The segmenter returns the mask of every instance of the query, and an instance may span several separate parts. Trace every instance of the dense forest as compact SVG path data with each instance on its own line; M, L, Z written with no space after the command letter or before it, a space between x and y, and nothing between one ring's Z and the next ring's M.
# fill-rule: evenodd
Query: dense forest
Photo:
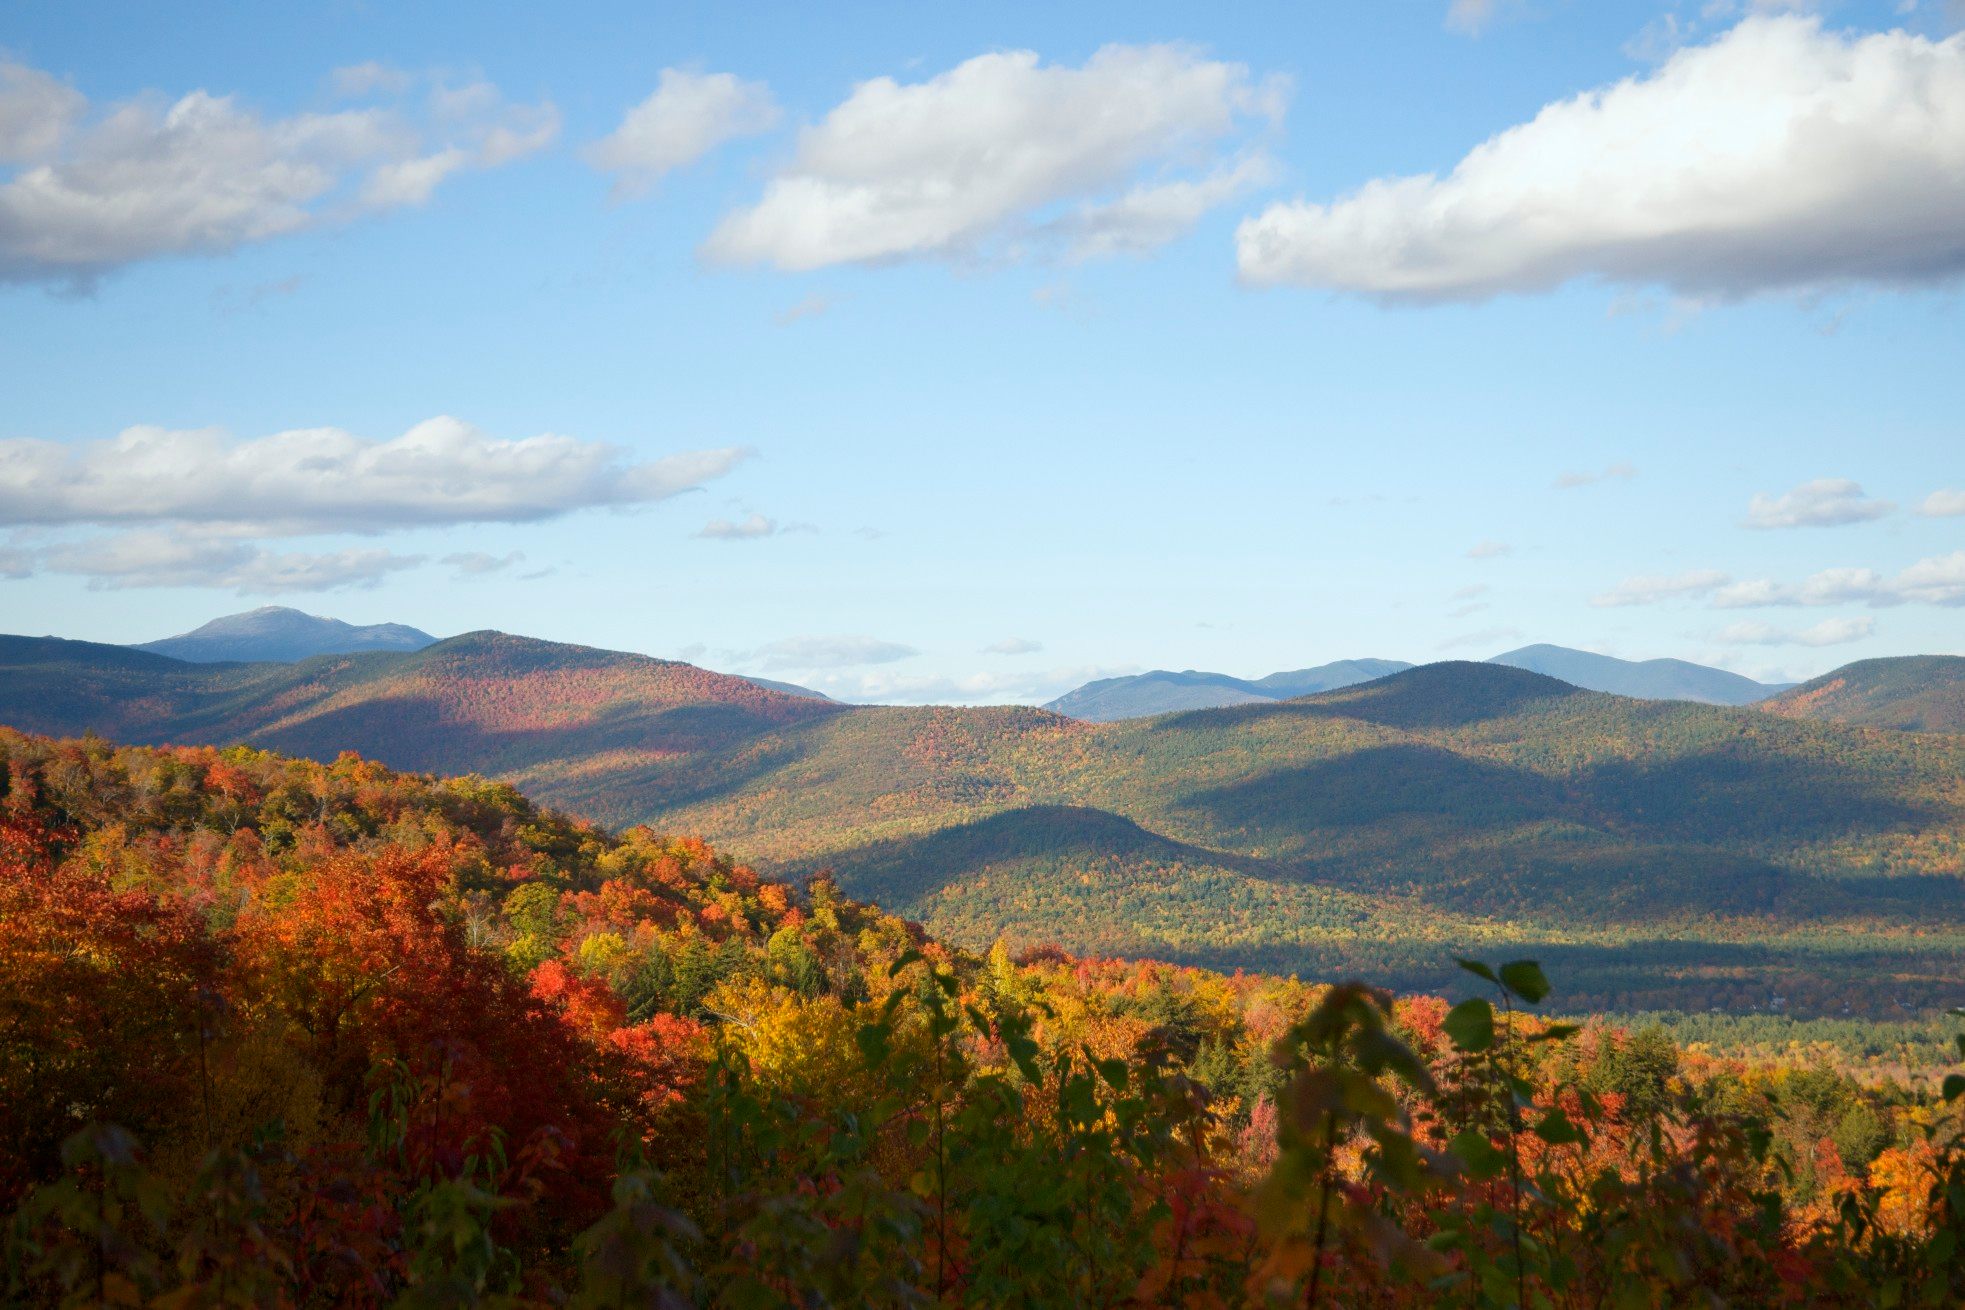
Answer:
M1465 985L1456 1001L1365 986L994 946L972 953L845 894L833 879L775 883L691 837L603 829L536 806L505 783L402 774L350 754L322 764L244 748L134 748L0 732L0 1279L8 1303L170 1306L1350 1306L1957 1305L1965 1295L1964 1039L1906 1024L1893 1066L1726 1046L1725 1035L1556 1018L1574 1007L1559 964L1446 961Z
M602 822L700 834L773 876L796 879L829 870L844 891L921 921L953 944L1149 956L1204 967L1361 978L1408 991L1452 987L1456 954L1534 955L1560 971L1577 1005L1626 1011L1665 1009L1909 1020L1956 1002L1956 960L1965 949L1965 735L1887 731L1707 705L1629 700L1499 664L1441 663L1313 697L1094 725L1027 708L850 707L785 695L683 664L480 632L411 652L325 657L295 664L196 666L119 648L24 638L0 639L0 721L59 734L94 729L119 740L250 743L326 761L351 748L400 768L489 775ZM1899 697L1916 661L1881 661Z

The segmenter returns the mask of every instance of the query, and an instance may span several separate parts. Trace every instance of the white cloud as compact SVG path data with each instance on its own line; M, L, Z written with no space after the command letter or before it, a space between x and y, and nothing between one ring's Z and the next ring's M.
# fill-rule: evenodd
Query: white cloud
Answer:
M336 428L299 429L241 442L216 429L128 428L111 440L74 445L27 439L0 440L0 524L198 524L246 535L302 535L333 531L370 532L453 523L534 521L588 508L648 504L678 494L729 471L750 452L742 448L696 451L643 461L614 446L554 434L500 441L455 418L437 416L389 441L373 441Z
M67 133L86 110L86 98L65 83L44 72L7 59L0 54L0 165L44 158L56 151Z
M523 552L513 551L499 557L486 552L461 552L445 556L441 562L452 567L456 579L481 576L504 571L525 560Z
M1891 502L1866 498L1860 485L1850 479L1818 479L1801 484L1779 497L1758 493L1752 498L1743 526L1759 529L1836 526L1876 519L1889 513L1895 507Z
M367 61L363 63L336 68L330 75L329 84L335 94L345 98L359 99L379 95L404 95L415 86L415 75L405 70L376 61Z
M1692 570L1673 575L1641 575L1628 578L1611 590L1592 598L1591 605L1598 607L1625 607L1651 604L1667 599L1705 595L1729 583L1728 575L1715 570Z
M1138 185L1116 200L1087 206L1049 225L1046 230L1062 238L1071 259L1146 254L1180 237L1210 212L1245 192L1268 183L1275 176L1275 167L1267 157L1257 153L1201 179Z
M1512 546L1505 542L1490 539L1477 542L1464 553L1468 559L1488 559L1502 557L1512 553Z
M819 670L896 662L920 654L915 648L899 643L861 636L787 638L740 654L741 661L756 663L762 671Z
M1608 466L1600 471L1566 471L1557 478L1554 485L1557 489L1574 489L1611 480L1629 480L1637 476L1637 470L1631 464L1619 462Z
M773 520L759 513L752 513L740 521L717 519L706 524L694 535L701 538L724 540L751 540L775 535L779 530L778 524Z
M1450 28L1471 34L1478 34L1494 19L1498 0L1451 0L1446 18L1446 25Z
M1679 49L1657 70L1544 107L1534 118L1475 147L1445 179L1430 174L1377 179L1333 203L1283 202L1244 222L1237 233L1239 271L1248 284L1326 287L1394 301L1478 300L1501 293L1545 290L1580 277L1663 287L1696 299L1860 285L1913 286L1950 281L1965 269L1965 34L1939 41L1902 31L1861 36L1827 31L1812 17L1752 16L1705 46Z
M833 303L828 296L812 295L774 314L773 319L774 324L781 327L786 327L805 319L817 317L829 311Z
M1041 652L1043 648L1042 642L1020 637L1012 637L995 642L983 647L981 653L1013 656Z
M689 165L729 140L770 131L780 120L780 111L765 83L742 80L729 73L705 74L667 67L660 72L656 92L628 111L616 131L587 147L582 155L591 166L615 175L614 195L624 197L646 193L668 172Z
M1038 670L936 674L912 674L889 668L817 673L800 679L802 683L839 700L851 703L944 704L1041 704L1093 679L1137 672L1137 666L1111 667L1087 666Z
M1965 490L1942 489L1930 493L1919 506L1918 513L1927 517L1948 517L1965 515Z
M1864 617L1829 619L1800 630L1786 630L1760 621L1749 621L1733 624L1716 634L1716 640L1729 645L1794 645L1816 647L1844 644L1868 638L1874 631L1874 619Z
M385 550L347 550L323 553L279 552L241 541L153 531L135 531L41 549L35 562L46 571L87 577L90 590L174 587L231 589L241 595L265 595L373 586L389 573L421 564L421 556L401 556Z
M0 180L0 280L86 283L110 269L152 257L217 253L366 212L425 202L439 182L463 169L493 167L546 146L559 132L559 111L550 103L510 104L486 82L456 89L437 83L425 100L269 118L231 98L198 89L173 101L149 94L103 107L92 115L84 98L36 69L0 62L0 161L18 165ZM344 71L335 81L377 92L392 86L379 65Z
M1165 178L1162 171L1209 163L1224 142L1259 121L1279 119L1289 90L1283 79L1254 80L1246 66L1206 59L1191 47L1109 45L1078 67L1043 65L1033 51L1008 51L980 55L922 83L902 84L885 77L862 82L821 122L802 131L795 157L754 206L729 214L706 241L705 254L721 262L768 263L787 270L921 258L959 259L1026 254L1029 244L1063 239L1083 253L1136 248L1175 237L1206 205L1220 203L1253 178L1251 162L1199 181Z
M1714 593L1713 604L1718 608L1750 608L1780 606L1821 606L1851 604L1885 607L1903 604L1965 605L1965 550L1917 561L1891 578L1871 568L1847 567L1818 571L1796 587L1763 578L1725 586Z

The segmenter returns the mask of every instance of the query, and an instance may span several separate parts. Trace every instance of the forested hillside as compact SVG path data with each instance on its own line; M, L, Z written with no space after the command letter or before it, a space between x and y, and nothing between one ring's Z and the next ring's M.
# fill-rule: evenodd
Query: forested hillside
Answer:
M1246 974L951 946L818 880L801 889L771 882L693 838L604 830L537 807L495 782L406 776L350 755L324 765L246 749L134 749L0 732L0 1275L6 1304L183 1306L1348 1306L1693 1304L1949 1305L1965 1294L1965 1151L1960 1142L1965 1039L1903 1047L1899 1078L1851 1077L1819 1057L1741 1059L1674 1045L1662 1030L1551 1022L1535 1012L1572 1006L1561 976L1526 960L1459 968L1458 1003Z
M1786 717L1922 732L1965 732L1965 656L1913 656L1866 660L1853 663L1762 702L1761 709Z
M484 772L614 826L642 822L701 834L784 876L833 868L842 886L977 947L994 939L1279 971L1350 972L1409 987L1440 985L1439 961L1466 950L1534 949L1563 964L1579 997L1614 1009L1721 1008L1899 1015L1956 1003L1956 954L1965 948L1965 737L1887 733L1721 707L1621 699L1495 664L1435 664L1322 696L1094 725L1027 708L851 707L777 694L684 664L476 633L414 652L212 670L107 647L9 638L0 648L0 722L147 741L248 742L327 760L350 748L405 768ZM1889 981L1852 989L1857 975Z

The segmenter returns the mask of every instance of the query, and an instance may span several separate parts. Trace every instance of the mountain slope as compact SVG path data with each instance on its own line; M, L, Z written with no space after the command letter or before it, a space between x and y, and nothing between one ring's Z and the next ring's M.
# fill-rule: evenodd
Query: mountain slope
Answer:
M1176 672L1157 670L1145 674L1097 680L1086 684L1046 704L1043 708L1086 721L1108 722L1178 711L1282 700L1351 685L1412 667L1404 662L1376 659L1340 661L1307 669L1274 673L1260 679L1246 680L1223 674L1191 670Z
M1917 656L1873 659L1855 662L1792 688L1759 704L1762 710L1785 717L1924 732L1965 732L1965 656Z
M381 650L412 651L434 644L438 639L415 628L393 623L359 626L281 606L269 606L242 613L217 618L190 632L135 646L140 650L190 662L293 662L317 656Z
M1726 671L1675 659L1631 661L1549 644L1537 644L1493 656L1488 662L1520 668L1554 677L1582 688L1642 699L1686 700L1719 705L1742 705L1754 703L1783 689L1782 685L1766 684Z
M18 638L0 640L0 722L69 736L89 729L136 742L248 742L324 760L350 748L404 769L487 773L606 823L700 833L769 870L795 875L832 867L843 886L971 944L996 937L1221 966L1354 973L1405 982L1449 954L1529 947L1555 955L1606 1004L1765 1005L1769 996L1820 995L1822 1004L1937 1004L1965 932L1965 737L1885 733L1683 701L1642 701L1597 693L1509 665L1433 664L1316 696L1093 724L1026 707L853 707L783 695L689 665L479 632L414 652L327 657L290 665L190 665L116 647ZM1873 998L1831 984L1859 959L1903 981Z

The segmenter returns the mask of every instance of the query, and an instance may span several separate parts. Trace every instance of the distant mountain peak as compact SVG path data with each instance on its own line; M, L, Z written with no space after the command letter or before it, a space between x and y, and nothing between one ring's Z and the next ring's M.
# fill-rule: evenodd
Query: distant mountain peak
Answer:
M1671 658L1634 661L1547 643L1537 643L1491 657L1487 662L1529 670L1587 689L1642 699L1684 700L1734 706L1756 703L1784 689L1786 684L1766 684L1729 671Z
M337 619L312 615L287 606L270 605L213 619L190 632L138 645L134 648L194 663L243 662L294 662L318 656L383 651L415 651L436 643L436 638L414 627L392 623L356 626Z

